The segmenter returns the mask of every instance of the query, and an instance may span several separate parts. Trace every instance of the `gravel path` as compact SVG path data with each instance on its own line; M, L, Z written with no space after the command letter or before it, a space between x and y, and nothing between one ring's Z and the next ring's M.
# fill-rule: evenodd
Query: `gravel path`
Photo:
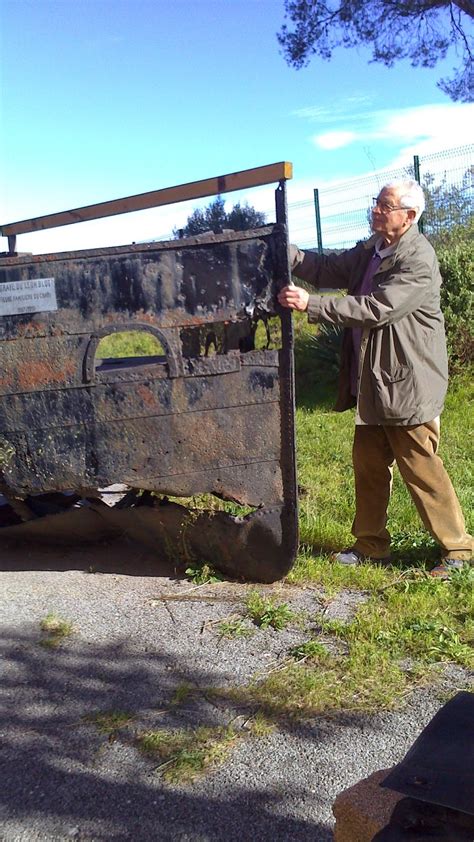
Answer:
M364 776L397 762L442 704L444 690L465 687L466 674L453 668L445 670L436 689L415 693L402 710L375 715L338 715L301 723L289 723L267 736L241 739L223 765L192 784L175 786L164 782L153 761L138 751L133 740L138 729L212 726L246 721L230 704L215 701L205 688L245 685L251 677L279 666L292 645L307 639L312 617L325 606L329 615L347 620L364 595L346 592L326 606L318 589L258 586L287 603L305 619L305 624L277 632L271 629L231 640L219 636L219 621L239 610L250 586L226 583L198 588L155 564L151 555L120 542L88 548L64 549L1 549L2 587L0 601L2 661L0 732L1 743L0 838L4 842L68 840L161 840L230 842L294 840L328 842L333 839L332 803L338 793ZM72 622L74 632L56 648L44 648L40 623L50 611ZM103 710L130 711L135 718L111 739L83 718ZM189 692L179 705L172 703L177 690Z

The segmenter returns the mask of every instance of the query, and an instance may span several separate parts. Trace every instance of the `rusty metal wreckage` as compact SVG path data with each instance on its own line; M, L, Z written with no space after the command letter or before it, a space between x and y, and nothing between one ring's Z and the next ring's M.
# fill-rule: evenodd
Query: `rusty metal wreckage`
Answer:
M292 165L284 162L2 226L0 232L8 238L9 252L0 257L0 339L2 355L0 382L0 488L6 504L0 508L4 539L90 540L123 532L151 546L158 556L203 560L231 576L274 582L290 569L297 551L297 492L295 458L293 342L291 314L276 303L277 290L290 281L287 221L286 180L292 176ZM193 238L33 256L15 253L18 234L275 182L276 223L248 231L209 233ZM97 349L102 337L121 331L143 331L156 337L164 353L154 356L99 360ZM205 492L252 509L244 516L189 508L167 497L189 498ZM276 317L280 340L277 348L254 348L257 327ZM123 483L126 493L114 507L106 504L100 489Z
M297 491L295 457L293 344L291 312L277 306L276 290L291 281L287 226L286 181L292 174L291 164L281 163L0 227L0 233L8 237L9 253L0 256L0 490L5 502L0 507L0 534L7 540L84 541L126 533L178 565L180 559L204 560L231 576L271 582L285 575L297 553ZM403 793L388 824L374 839L386 841L438 838L452 842L473 839L472 790L472 750L473 694L460 693L439 713L381 785ZM275 182L276 223L249 231L212 233L188 239L34 256L15 253L17 234ZM144 331L160 341L162 355L103 360L98 356L101 338L122 331ZM245 516L191 509L166 497L188 498L207 492L252 509ZM256 329L274 317L279 325L279 348L255 348ZM119 482L125 490L114 506L108 506L100 490Z

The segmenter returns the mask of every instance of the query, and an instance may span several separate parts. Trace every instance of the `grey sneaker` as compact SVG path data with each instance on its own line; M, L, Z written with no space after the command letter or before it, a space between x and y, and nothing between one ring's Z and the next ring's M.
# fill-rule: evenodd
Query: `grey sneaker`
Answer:
M347 548L338 553L333 556L334 560L339 563L348 566L355 566L366 561L370 561L382 564L386 564L390 561L390 557L378 558L370 558L364 555L354 548Z
M430 575L436 578L443 579L448 579L453 571L459 571L469 564L469 562L459 559L445 558L430 571Z
M355 549L347 548L334 555L333 557L335 561L341 564L349 566L352 565L357 565L364 561L365 557L361 553Z

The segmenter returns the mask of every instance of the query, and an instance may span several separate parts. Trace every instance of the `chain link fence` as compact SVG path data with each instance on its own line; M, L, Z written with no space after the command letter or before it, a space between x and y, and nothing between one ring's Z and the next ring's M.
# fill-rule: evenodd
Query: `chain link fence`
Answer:
M473 214L474 182L474 169L473 160L474 144L423 156L416 156L403 167L396 169L379 171L372 174L350 180L327 189L315 189L313 206L314 226L312 231L307 227L297 230L293 237L302 248L335 249L351 248L359 240L370 235L369 214L373 197L377 196L382 186L390 181L402 178L416 178L424 188L427 202L420 226L428 236L435 235L446 228L458 224L466 224ZM304 206L308 212L312 202L308 201L289 204L290 219L300 215Z

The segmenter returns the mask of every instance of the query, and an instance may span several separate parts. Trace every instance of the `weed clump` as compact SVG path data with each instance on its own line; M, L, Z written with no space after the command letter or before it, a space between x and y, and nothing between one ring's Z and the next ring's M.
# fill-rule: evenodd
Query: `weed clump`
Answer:
M329 654L327 649L323 644L316 640L309 640L290 649L290 656L298 661L307 660L325 660Z
M134 718L133 714L129 712L120 710L109 710L105 711L99 711L88 715L84 717L84 721L94 724L101 733L105 733L110 735L114 735L122 728L129 724Z
M230 639L250 637L255 631L247 626L243 618L237 616L233 616L221 621L218 626L218 632L220 637Z
M197 563L186 568L185 572L187 577L196 585L211 584L219 582L223 580L223 576L211 566L206 563Z
M42 645L47 648L54 648L59 646L63 639L72 635L73 631L72 623L59 617L50 611L40 623L40 630L46 634L41 641Z
M138 738L138 746L149 755L158 755L161 761L157 769L163 778L170 783L178 783L191 782L198 776L210 768L214 768L225 760L228 754L238 737L238 731L231 726L214 728L206 727L201 727L194 730L170 730L148 731L141 734Z
M247 614L257 626L264 629L270 627L279 630L284 629L294 617L294 613L291 611L286 603L278 603L271 598L265 597L257 591L252 591L249 595L246 601L246 608Z

